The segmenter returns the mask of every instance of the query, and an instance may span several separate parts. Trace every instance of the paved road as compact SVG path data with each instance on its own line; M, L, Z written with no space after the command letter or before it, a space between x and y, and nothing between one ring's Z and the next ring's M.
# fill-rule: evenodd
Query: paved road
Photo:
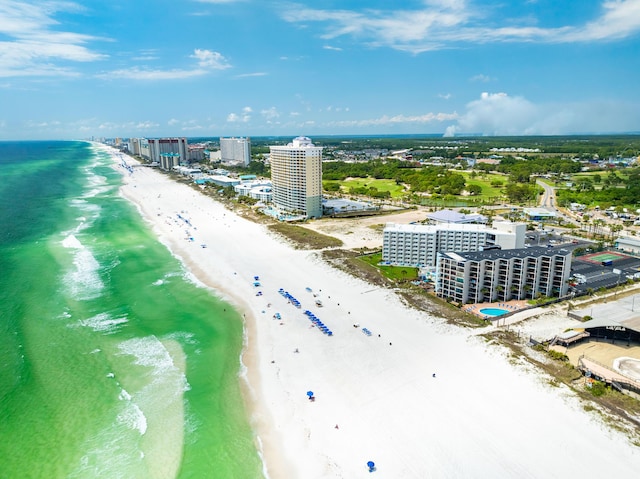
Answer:
M551 186L545 182L537 178L536 184L544 188L544 193L540 198L539 207L551 212L555 213L557 218L561 218L565 221L571 223L577 223L574 219L564 214L556 207L557 201L556 203L555 187Z
M540 186L542 186L544 190L544 194L540 198L539 206L557 214L560 215L560 213L555 206L556 202L555 193L555 189L542 180L538 179L537 178L536 183Z

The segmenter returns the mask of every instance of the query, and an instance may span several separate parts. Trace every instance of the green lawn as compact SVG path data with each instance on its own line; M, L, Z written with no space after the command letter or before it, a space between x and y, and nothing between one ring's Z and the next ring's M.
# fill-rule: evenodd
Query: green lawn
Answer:
M464 176L467 186L474 185L479 185L482 189L482 193L473 197L474 198L479 198L483 200L489 200L489 199L503 196L503 190L508 181L508 177L498 174L486 173L488 174L482 176L478 175L473 179L470 172L462 171L460 172L456 172ZM503 185L498 187L490 185L492 181L502 181Z
M339 182L344 193L348 193L349 189L353 187L355 188L368 187L366 188L374 187L379 191L389 191L392 198L399 198L406 195L407 193L402 185L397 185L394 179L377 179L369 177L371 178L354 178Z
M594 176L600 176L603 182L609 175L610 171L591 171L589 172L582 172L571 175L571 181L575 183L581 178L590 177L593 179ZM621 170L612 170L615 172L616 176L620 178L620 182L619 186L623 185L628 178L629 177L628 173ZM594 183L595 186L600 186L596 183Z
M386 266L378 265L382 260L382 254L380 253L370 255L360 256L359 259L379 269L384 276L391 280L396 281L414 280L418 279L418 268L412 267Z

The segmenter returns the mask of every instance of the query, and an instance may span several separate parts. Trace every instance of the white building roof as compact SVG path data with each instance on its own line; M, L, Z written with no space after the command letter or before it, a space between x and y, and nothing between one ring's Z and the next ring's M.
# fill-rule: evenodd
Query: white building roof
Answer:
M462 213L452 210L442 210L427 214L428 218L434 221L446 223L469 223L473 222L486 223L487 219L485 216L478 214L466 214Z

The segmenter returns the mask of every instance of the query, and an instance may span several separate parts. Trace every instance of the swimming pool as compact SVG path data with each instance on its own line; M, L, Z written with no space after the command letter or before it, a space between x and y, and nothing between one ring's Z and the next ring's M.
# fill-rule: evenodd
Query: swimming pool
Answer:
M484 308L479 311L482 314L489 316L499 316L505 314L510 311L504 309L498 308Z

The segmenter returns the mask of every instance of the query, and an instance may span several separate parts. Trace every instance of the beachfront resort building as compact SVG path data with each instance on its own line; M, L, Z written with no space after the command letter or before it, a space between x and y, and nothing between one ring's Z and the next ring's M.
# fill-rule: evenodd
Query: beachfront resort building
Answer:
M251 160L250 150L251 152L251 143L249 138L224 138L220 137L220 145L221 161L225 163L238 164L236 165L248 166Z
M540 296L559 297L567 295L571 266L571 251L560 248L533 247L513 250L496 250L472 252L444 252L438 254L435 291L439 297L448 298L461 304L535 298Z
M309 138L300 136L285 146L270 146L270 156L271 176L273 191L273 204L282 217L318 218L322 216L322 147L315 146Z
M174 166L184 163L188 161L188 145L187 138L163 138L149 139L141 138L136 140L133 152L139 151L139 155L146 160L157 163L164 169L170 169ZM161 155L164 155L164 161L162 161Z
M494 222L492 227L476 224L441 223L433 225L415 224L402 224L388 223L383 230L383 245L382 260L385 264L402 266L431 267L436 265L437 256L439 252L450 251L469 252L484 249L507 249L524 248L526 229L525 223Z

